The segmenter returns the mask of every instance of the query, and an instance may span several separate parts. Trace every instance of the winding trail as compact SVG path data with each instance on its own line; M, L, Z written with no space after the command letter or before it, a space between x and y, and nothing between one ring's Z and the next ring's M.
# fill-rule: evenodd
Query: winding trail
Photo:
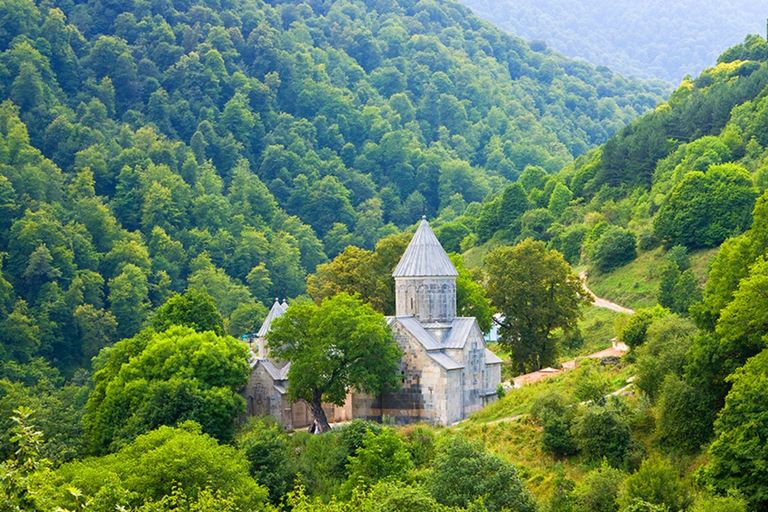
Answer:
M594 301L594 306L609 309L617 312L629 314L634 314L634 310L624 307L609 301L603 298L597 297L586 285L586 270L582 270L579 274L583 282L583 288L593 297Z

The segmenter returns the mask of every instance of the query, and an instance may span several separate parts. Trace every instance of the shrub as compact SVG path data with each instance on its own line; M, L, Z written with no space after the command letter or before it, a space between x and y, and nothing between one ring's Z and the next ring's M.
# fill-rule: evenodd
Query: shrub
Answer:
M561 458L566 456L575 454L577 450L576 444L570 431L571 427L571 422L569 418L551 416L543 423L542 442L545 449L556 457Z
M605 273L624 265L635 259L637 255L635 234L630 231L617 226L609 226L594 244L589 255L590 262L592 267L599 272Z
M360 486L369 487L381 480L404 480L413 464L405 444L393 429L384 427L378 435L372 431L368 431L362 445L357 451L356 455L349 458L349 476L342 488L343 493L349 495L354 488Z
M319 495L324 499L330 499L347 476L348 452L341 440L341 436L336 430L322 435L313 435L306 432L295 432L290 439L292 448L295 454L294 458L298 475L298 483L305 487L307 492L314 495Z
M425 467L431 464L434 459L436 451L434 431L428 426L424 425L416 425L414 426L407 426L400 429L399 433L406 444L407 449L415 466L419 468Z
M481 444L471 442L459 435L445 441L440 447L432 470L427 479L427 487L432 495L438 502L451 507L466 507L480 498L488 511L514 510L518 512L534 512L536 508L535 501L526 489L524 482L518 473L516 467L485 451Z
M649 251L654 249L660 245L660 241L655 235L652 228L644 228L639 231L638 237L638 249L642 251Z
M244 452L250 464L250 474L260 483L266 486L269 491L270 500L277 504L282 496L292 489L296 474L290 454L288 437L277 424L263 418L252 423L251 429L239 438L237 442L238 447Z
M586 407L581 416L576 419L571 431L577 447L590 461L597 462L605 458L613 467L623 467L627 461L631 439L630 429L626 421L613 407L591 405Z
M426 489L420 486L405 486L399 483L387 482L380 482L374 486L364 501L361 512L440 512L444 509L429 493Z
M194 500L206 488L219 492L222 498L231 499L240 510L256 510L262 507L268 496L267 489L259 485L248 473L248 461L243 453L229 446L219 444L214 438L202 433L199 424L187 420L177 428L164 426L138 437L113 455L94 457L62 465L56 472L56 482L61 486L62 494L72 500L69 490L73 487L80 489L86 495L94 496L109 481L130 492L130 500L119 504L133 508L148 500L160 500L178 490ZM71 503L59 503L67 508L73 508Z
M667 510L674 512L685 510L690 504L691 500L690 494L676 471L666 459L652 458L643 461L639 469L625 480L621 496L619 501L626 510L635 504L639 500L662 508L658 510ZM643 508L635 508L635 510L647 510Z
M702 496L697 499L691 508L689 512L747 512L748 508L747 503L742 497L732 495L726 496Z
M657 320L669 314L669 310L657 305L652 308L647 308L636 311L634 315L630 316L629 318L619 330L618 336L619 340L627 344L631 349L635 349L645 342L648 328Z
M579 506L578 510L584 510L592 512L616 512L620 509L617 502L618 493L625 476L623 472L610 466L606 460L603 460L601 466L589 472L581 483L576 488L574 492L576 502Z
M530 413L532 417L542 424L550 417L562 417L569 413L569 400L565 395L558 391L553 390L539 394L533 402L530 409Z
M574 408L569 406L568 399L561 393L557 391L551 391L540 394L533 402L530 412L532 417L537 420L542 427L542 442L546 451L559 458L576 453L577 449L570 431Z
M362 447L368 433L372 432L376 435L380 434L383 428L380 424L374 422L366 421L359 419L355 419L340 429L340 441L347 451L347 456L352 457L356 456L357 450Z
M597 367L599 361L592 359L585 359L581 362L581 366L577 371L577 383L574 392L574 396L580 401L589 401L594 404L601 405L605 404L605 396L610 391L611 383L610 378L604 373L599 371Z

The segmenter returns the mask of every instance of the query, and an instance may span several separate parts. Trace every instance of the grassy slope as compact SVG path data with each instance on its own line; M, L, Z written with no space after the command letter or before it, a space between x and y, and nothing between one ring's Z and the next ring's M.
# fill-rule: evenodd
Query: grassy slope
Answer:
M591 306L584 309L584 317L579 323L579 328L582 338L581 344L577 346L569 347L567 343L561 343L560 360L564 361L603 350L611 346L610 340L616 336L616 332L615 325L618 319L626 315L608 309Z
M587 282L589 287L596 295L607 299L623 306L634 309L650 307L656 304L661 274L661 270L666 262L663 248L658 248L651 251L641 252L635 260L628 264L607 274L588 273ZM691 267L699 278L702 284L705 282L710 262L717 253L717 248L693 252L690 257Z
M570 397L579 377L579 371L572 371L509 392L506 397L480 411L461 424L443 430L447 434L460 431L469 438L482 440L490 451L517 465L529 488L539 500L546 500L554 491L554 479L560 474L580 482L591 467L584 464L579 456L560 462L544 451L541 439L541 428L528 415L531 405L540 394L552 391L558 391ZM633 370L631 366L616 366L598 369L610 375L614 390L626 386L626 379L632 375ZM498 419L520 416L517 420L494 422Z

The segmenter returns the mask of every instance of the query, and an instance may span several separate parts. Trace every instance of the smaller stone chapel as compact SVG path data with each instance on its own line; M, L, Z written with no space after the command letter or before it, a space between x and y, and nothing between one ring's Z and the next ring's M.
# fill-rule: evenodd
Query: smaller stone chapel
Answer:
M386 319L404 353L399 365L401 389L376 396L350 392L344 407L324 406L329 422L346 421L357 418L379 421L385 416L400 424L420 422L447 425L457 422L496 400L496 390L501 381L501 360L487 348L483 333L474 317L456 317L456 279L458 273L424 217L393 273L396 290L396 315ZM270 359L264 340L271 321L285 313L288 304L276 301L255 339L257 346L251 348L251 378L243 393L247 402L249 415L271 415L288 428L301 428L310 424L312 418L306 402L288 403L286 391L288 384L287 376L290 363Z

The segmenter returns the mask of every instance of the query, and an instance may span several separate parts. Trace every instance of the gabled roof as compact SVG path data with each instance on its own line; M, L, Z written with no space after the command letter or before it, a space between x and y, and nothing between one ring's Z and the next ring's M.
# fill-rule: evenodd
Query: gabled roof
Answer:
M464 366L460 364L448 355L443 352L428 352L427 355L436 362L448 371L454 370L458 370L464 368Z
M274 319L279 317L283 315L287 309L287 304L284 300L283 304L280 304L279 300L276 298L274 303L257 334L257 337L264 338L269 331L271 323Z
M504 361L498 357L498 356L488 349L486 347L485 352L485 364L488 365L496 364L500 364Z
M451 323L451 327L443 341L443 347L451 349L460 349L464 347L472 331L472 329L476 322L474 317L455 317Z
M443 346L433 335L428 332L418 320L411 316L402 316L400 317L388 317L387 320L390 327L395 320L400 323L422 346L425 350L427 355L438 364L448 371L464 368L464 366L457 362L451 357L443 351Z
M427 223L426 218L423 217L421 223L393 273L393 277L457 277L458 273L445 251Z
M267 359L259 359L257 363L262 365L274 382L275 381L284 381L288 379L288 372L290 368L290 363L285 364L282 368L277 367L271 360Z

